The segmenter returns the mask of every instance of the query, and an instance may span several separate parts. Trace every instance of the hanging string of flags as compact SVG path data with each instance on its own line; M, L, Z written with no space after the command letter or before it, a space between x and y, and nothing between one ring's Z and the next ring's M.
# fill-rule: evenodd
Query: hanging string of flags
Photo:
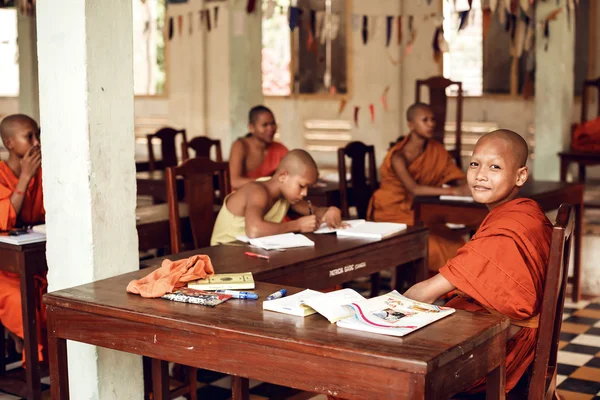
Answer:
M175 16L170 16L168 20L168 39L172 41L175 36L175 30L177 30L177 34L179 37L182 35L184 22L184 17L187 16L188 35L192 35L194 31L194 26L197 24L193 21L198 21L198 29L205 29L208 33L214 28L218 28L219 6L215 6L211 8L207 8L195 11L190 11L186 14L182 14Z

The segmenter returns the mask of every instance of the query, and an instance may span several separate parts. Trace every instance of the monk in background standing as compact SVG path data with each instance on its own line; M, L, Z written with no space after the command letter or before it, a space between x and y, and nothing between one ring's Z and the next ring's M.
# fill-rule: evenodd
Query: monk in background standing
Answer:
M469 186L475 201L486 205L490 211L475 235L434 277L413 286L405 294L408 298L430 303L456 288L459 296L450 300L446 305L453 308L476 312L500 313L512 319L507 338L506 375L506 392L510 391L518 382L534 359L540 308L550 249L552 226L538 203L530 199L517 198L520 187L525 183L528 177L526 162L528 154L527 144L521 136L509 130L498 130L480 138L471 157L467 175ZM470 393L478 393L484 389L485 379L472 384Z
M43 223L45 218L45 212L43 204L42 185L41 154L38 124L26 115L18 114L5 117L0 124L0 133L4 146L9 152L9 160L0 162L0 231L7 231L17 227ZM0 271L0 322L16 337L17 351L21 349L24 336L21 302L20 279L18 274L4 271ZM47 284L45 277L36 276L36 285L41 293L46 290ZM41 307L41 298L37 298L38 306L38 328L42 327L44 316ZM42 360L42 345L39 344L39 359ZM37 335L41 339L45 336Z
M406 116L410 130L409 134L390 149L380 169L381 186L374 194L369 205L368 218L378 222L394 222L414 225L413 198L419 195L429 196L452 195L470 196L470 192L465 182L465 176L441 143L433 139L434 129L436 124L433 112L427 104L415 103L408 108ZM461 236L447 227L443 221L438 224L430 225L429 246L429 269L436 272L449 259L453 257L464 242ZM441 186L452 182L457 186L443 187Z
M282 158L288 153L288 149L282 144L274 141L274 137L277 130L277 125L273 114L269 108L262 106L256 106L251 109L249 113L249 122L248 126L249 132L245 137L240 138L234 142L232 146L229 160L232 189L237 190L246 183L254 181L259 178L272 176L275 172Z

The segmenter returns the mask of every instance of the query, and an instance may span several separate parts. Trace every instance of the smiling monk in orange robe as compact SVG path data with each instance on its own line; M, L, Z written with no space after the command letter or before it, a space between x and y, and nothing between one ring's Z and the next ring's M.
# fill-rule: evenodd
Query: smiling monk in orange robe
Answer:
M432 138L436 122L431 107L422 103L416 103L409 107L406 115L410 132L408 136L390 149L380 170L381 182L380 187L374 194L369 205L368 218L378 222L394 222L415 225L413 208L413 196L470 195L470 191L464 181L465 176L441 143ZM429 244L429 269L436 272L465 243L461 236L446 226L444 221L434 224L427 224L430 229ZM442 185L453 182L459 185L454 187L442 187Z
M41 156L38 125L34 120L27 116L19 114L5 117L0 124L0 135L4 145L9 150L9 157L7 161L0 162L0 230L6 231L19 226L36 224L44 221L45 211L43 206L42 185ZM13 334L22 340L24 336L21 303L20 280L18 274L0 271L0 322ZM47 285L45 278L36 276L36 283L40 293L44 291ZM42 327L44 320L44 315L39 302L40 307L38 311L38 328ZM39 344L39 357L42 358L42 346ZM38 335L39 340L43 339L42 335ZM18 347L22 344L17 340Z
M282 144L273 140L277 130L277 125L275 121L274 115L271 110L263 106L256 106L251 109L249 113L249 120L248 124L249 134L235 141L232 146L229 160L232 189L236 190L245 184L254 181L259 178L273 176L283 158L288 153L288 149Z
M528 154L527 145L521 136L511 131L501 130L486 134L478 141L470 161L467 179L475 201L486 204L490 211L475 235L434 277L413 286L404 295L408 297L430 303L456 288L460 296L450 300L446 306L476 312L500 313L512 319L508 334L506 365L506 391L510 391L517 383L533 360L535 349L541 299L550 249L552 226L538 203L529 199L517 198L519 189L529 177L526 162ZM474 394L484 389L485 379L472 385L469 391Z

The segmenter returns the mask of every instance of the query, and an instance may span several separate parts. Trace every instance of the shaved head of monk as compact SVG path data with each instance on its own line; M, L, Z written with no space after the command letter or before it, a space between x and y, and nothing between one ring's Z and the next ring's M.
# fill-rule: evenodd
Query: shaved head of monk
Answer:
M5 117L0 124L0 136L5 147L13 154L19 157L23 157L32 147L39 144L39 130L38 125L33 119L26 115L22 114L16 114Z
M528 177L528 169L526 165L528 154L528 146L524 139L518 134L512 131L502 129L488 133L479 139L472 154L467 174L467 180L475 201L487 205L490 210L503 203L510 201L517 197L519 188L525 183Z
M276 180L281 186L281 191L284 197L292 204L294 204L301 200L307 195L308 187L316 182L318 175L318 168L315 161L309 153L301 149L294 149L285 156L280 163L275 175Z

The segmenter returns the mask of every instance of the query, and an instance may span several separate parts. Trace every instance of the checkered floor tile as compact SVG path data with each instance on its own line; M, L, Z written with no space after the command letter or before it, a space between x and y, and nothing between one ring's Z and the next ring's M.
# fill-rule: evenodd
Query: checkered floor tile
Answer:
M563 400L600 400L600 298L592 301L581 301L577 303L566 302L565 306L558 355L557 388ZM287 400L327 400L326 396L251 380L250 385L251 400L266 400L270 399ZM231 380L229 376L211 371L202 370L198 371L198 399L225 400L231 398ZM350 286L368 297L370 283L369 278L353 282ZM380 284L382 293L390 291L390 274L383 274ZM0 391L0 400L17 400L21 398ZM20 371L20 363L17 359L9 367L11 373ZM49 388L48 378L44 378L42 387L45 391Z

